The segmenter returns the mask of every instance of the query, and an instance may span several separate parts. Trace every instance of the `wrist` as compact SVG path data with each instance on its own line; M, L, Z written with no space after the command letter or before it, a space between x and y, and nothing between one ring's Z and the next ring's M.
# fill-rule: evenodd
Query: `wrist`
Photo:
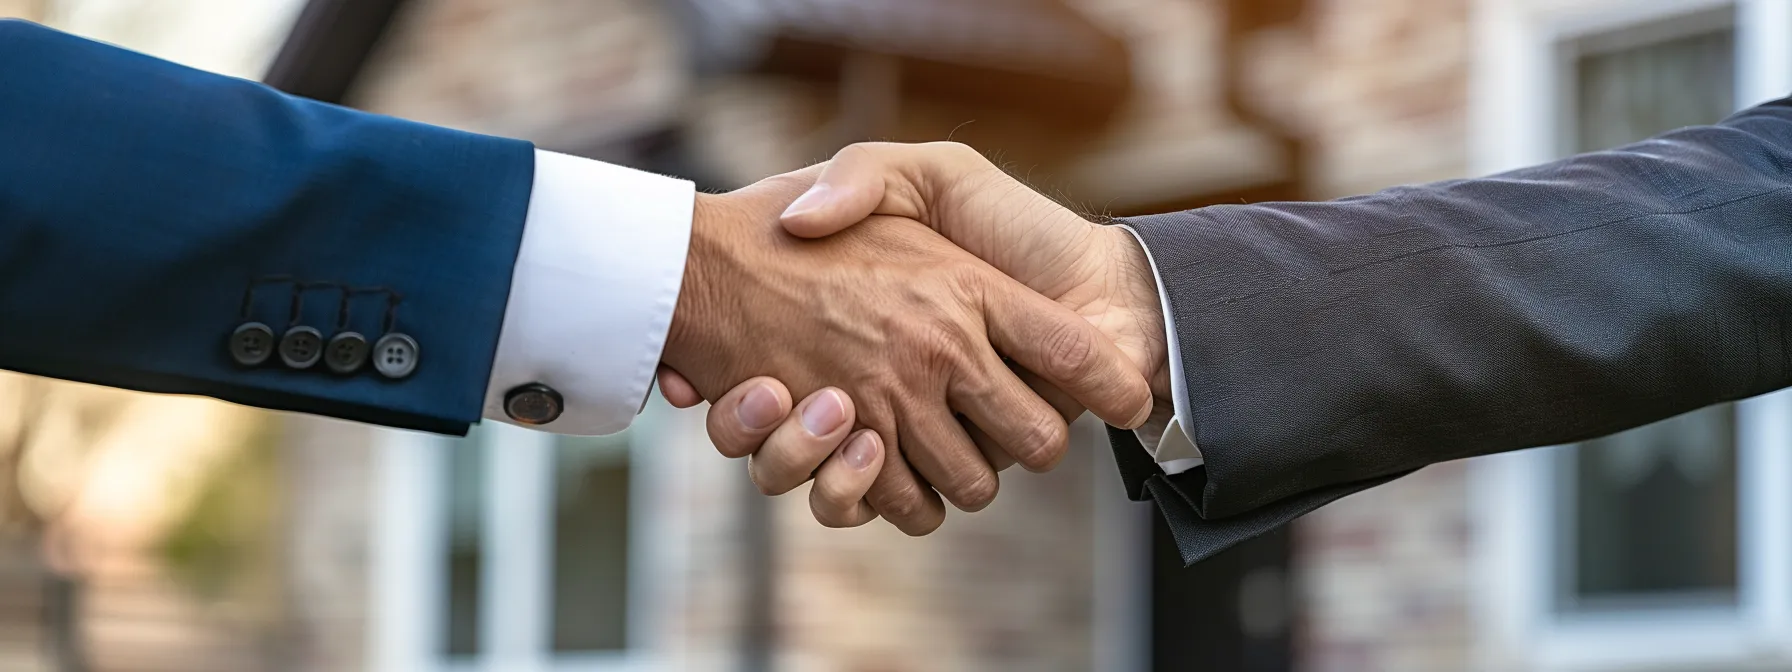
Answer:
M674 308L662 357L663 361L681 371L702 363L695 360L698 353L715 351L707 343L716 321L721 318L716 309L718 302L716 276L720 273L721 257L727 254L728 246L717 241L720 225L725 218L726 204L721 196L698 192L694 203L690 237L681 289Z
M1156 273L1147 251L1137 236L1119 226L1101 227L1110 237L1115 254L1114 258L1115 276L1118 286L1114 288L1116 300L1127 306L1137 324L1137 328L1148 347L1142 373L1146 376L1155 397L1161 402L1169 401L1172 391L1169 367L1177 364L1168 361L1168 333L1163 298L1160 294Z
M790 298L802 284L787 277L794 270L779 262L780 239L788 237L779 226L776 216L813 183L813 171L773 177L729 194L696 194L682 288L673 313L661 361L677 370L710 400L745 378L750 371L766 367L753 353L765 354L764 343L745 342L739 334L757 322L778 321L792 302L779 303L778 297Z

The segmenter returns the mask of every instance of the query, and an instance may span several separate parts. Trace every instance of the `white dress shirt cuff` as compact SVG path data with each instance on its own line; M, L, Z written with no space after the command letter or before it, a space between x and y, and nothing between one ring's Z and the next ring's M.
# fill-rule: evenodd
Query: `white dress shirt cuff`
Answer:
M1174 316L1163 279L1150 249L1134 229L1125 225L1118 225L1133 236L1145 253L1152 268L1163 315L1174 414L1166 424L1150 423L1135 432L1142 444L1166 473L1176 474L1203 464L1204 458L1193 437L1184 430L1183 419L1192 417L1189 411L1188 390L1179 343L1177 339Z
M625 430L644 404L658 364L682 282L696 194L693 183L572 156L537 150L532 193L483 410L484 418L515 424L503 409L505 393L518 386L537 382L552 388L563 397L564 411L555 421L531 427L563 434L598 435Z

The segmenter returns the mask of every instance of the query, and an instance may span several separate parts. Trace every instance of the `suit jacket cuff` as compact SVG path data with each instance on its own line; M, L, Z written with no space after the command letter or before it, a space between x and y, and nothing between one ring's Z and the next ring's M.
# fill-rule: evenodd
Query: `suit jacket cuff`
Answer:
M1109 427L1110 441L1128 496L1135 501L1153 501L1162 515L1187 567L1238 544L1264 534L1336 500L1405 476L1408 472L1317 489L1228 517L1208 517L1202 502L1207 478L1207 470L1201 466L1169 475L1148 457L1133 432Z

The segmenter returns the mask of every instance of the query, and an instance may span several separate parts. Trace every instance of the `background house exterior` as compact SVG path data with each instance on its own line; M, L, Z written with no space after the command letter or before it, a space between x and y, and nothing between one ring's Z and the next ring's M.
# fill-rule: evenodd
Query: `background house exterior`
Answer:
M263 473L275 485L213 496L265 504L262 536L222 523L182 537L202 505L181 505L143 536L194 540L185 556L147 541L65 571L87 587L75 631L95 669L488 670L742 669L747 670L1533 670L1788 669L1792 652L1792 398L1779 393L1585 444L1444 464L1327 507L1281 532L1186 571L1173 566L1149 509L1123 500L1097 426L1079 424L1074 453L1051 475L1007 474L997 504L917 541L881 524L841 532L814 525L800 496L765 499L703 439L701 414L654 405L625 435L567 440L496 425L461 441L183 400L149 414L214 428L198 439L128 425L118 432L205 464L212 482ZM442 0L258 3L14 1L10 8L76 31L378 112L538 142L539 146L681 175L721 190L822 159L854 139L960 140L983 149L1042 189L1088 211L1124 215L1226 202L1342 197L1396 184L1482 174L1626 142L1792 92L1792 0ZM0 654L50 665L27 618L0 622ZM250 577L202 594L179 580L186 557L223 558L200 574ZM155 586L146 617L103 608L110 585ZM123 534L117 526L70 524L67 534L104 541ZM218 16L251 27L219 41ZM192 5L154 23L144 8Z

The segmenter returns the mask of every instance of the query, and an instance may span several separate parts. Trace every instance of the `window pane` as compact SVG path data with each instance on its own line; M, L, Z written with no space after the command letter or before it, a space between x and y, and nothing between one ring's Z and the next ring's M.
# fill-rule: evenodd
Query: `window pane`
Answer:
M555 519L553 561L553 630L552 647L555 652L580 652L618 650L626 647L629 528L629 471L627 434L604 437L561 437L555 448Z
M1736 521L1735 416L1733 406L1725 404L1583 444L1572 454L1574 529L1566 544L1574 549L1569 605L1586 608L1633 605L1640 600L1675 603L1733 603L1737 577Z
M483 468L484 446L476 427L468 437L454 441L449 448L444 507L447 513L447 603L445 631L445 652L451 656L471 656L479 653L479 608L481 601L481 570L483 559L485 476Z
M1723 405L1580 445L1563 456L1558 501L1572 514L1560 522L1560 606L1570 609L1599 609L1650 604L1731 603L1735 602L1737 523L1734 408ZM1577 89L1572 96L1572 151L1591 151L1634 142L1679 127L1717 122L1733 110L1734 31L1725 29L1622 46L1627 35L1602 36L1576 45L1581 53L1572 64Z
M1729 115L1734 106L1733 78L1734 50L1733 31L1725 30L1642 46L1581 56L1577 63L1575 152L1596 151L1634 142L1680 127L1715 123Z

